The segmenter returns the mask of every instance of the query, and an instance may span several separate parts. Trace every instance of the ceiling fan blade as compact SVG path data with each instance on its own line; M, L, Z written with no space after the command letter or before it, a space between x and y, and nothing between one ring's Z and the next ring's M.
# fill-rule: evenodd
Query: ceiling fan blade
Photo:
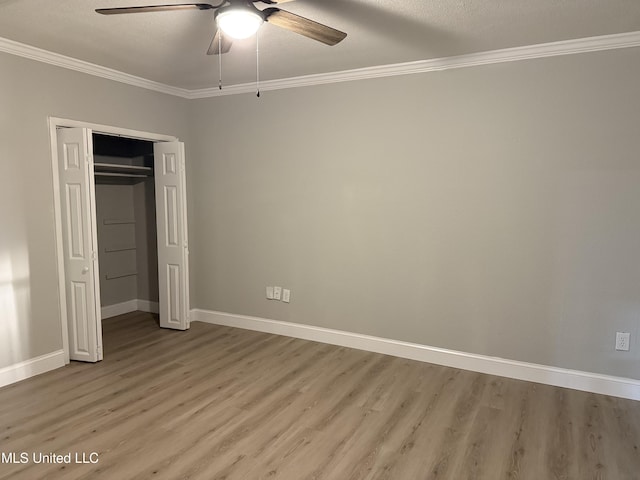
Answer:
M107 15L118 14L141 13L147 12L170 11L190 9L207 10L214 9L219 7L223 4L217 5L213 5L205 3L191 3L189 4L177 4L161 5L145 6L123 7L96 9L95 11L100 14Z
M232 40L222 33L220 29L216 29L216 32L214 36L207 52L207 55L215 55L219 54L219 52L223 54L229 52L232 45Z
M345 38L348 34L306 18L274 7L263 9L265 20L280 27L332 46L337 44Z

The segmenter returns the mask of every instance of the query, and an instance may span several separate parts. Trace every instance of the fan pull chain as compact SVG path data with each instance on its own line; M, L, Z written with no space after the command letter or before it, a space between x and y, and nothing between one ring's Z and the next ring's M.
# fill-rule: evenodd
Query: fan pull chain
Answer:
M256 86L257 92L255 96L260 97L259 76L259 36L257 31L256 33Z
M221 44L222 32L220 29L218 32L218 40L219 38L218 44L219 50L218 54L219 62L219 90L222 90L222 59Z

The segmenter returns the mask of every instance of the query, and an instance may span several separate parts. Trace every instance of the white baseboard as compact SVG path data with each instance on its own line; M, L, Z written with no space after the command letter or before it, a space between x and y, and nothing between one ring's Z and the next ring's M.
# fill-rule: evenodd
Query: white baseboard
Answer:
M107 306L101 306L101 318L104 319L113 317L119 315L132 312L137 310L137 300L134 299L129 301Z
M589 392L636 400L640 400L640 380L612 376L548 366L457 351L366 335L319 327L220 312L195 309L191 311L191 320L264 332L342 346L461 369Z
M153 313L159 313L159 306L158 302L153 302L146 300L135 299L117 304L101 307L101 318L104 319L136 311L141 311Z
M140 311L152 313L157 314L159 313L159 303L146 300L137 299L137 310Z
M6 367L0 369L0 387L2 387L52 370L65 366L64 350L60 350L37 357Z

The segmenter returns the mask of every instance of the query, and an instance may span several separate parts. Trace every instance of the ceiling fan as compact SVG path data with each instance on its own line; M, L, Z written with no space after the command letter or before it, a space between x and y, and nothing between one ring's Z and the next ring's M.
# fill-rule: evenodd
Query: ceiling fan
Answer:
M293 0L223 0L220 4L214 5L207 3L194 3L142 6L108 8L96 9L96 13L107 15L182 10L188 9L209 10L215 10L216 31L206 54L211 55L228 52L232 45L232 39L239 39L246 38L254 34L265 21L285 29L331 46L335 45L344 39L347 34L333 28L273 6L260 10L253 4L260 3L275 5Z

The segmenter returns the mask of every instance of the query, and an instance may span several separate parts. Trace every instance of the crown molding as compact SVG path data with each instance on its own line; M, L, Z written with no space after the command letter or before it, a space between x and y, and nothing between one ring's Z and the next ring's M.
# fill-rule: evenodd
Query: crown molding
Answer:
M640 47L640 31L631 32L503 49L463 55L363 68L336 72L287 78L261 82L260 91L268 91L343 82L431 72L532 59L635 47ZM55 53L0 37L0 51L107 79L163 93L189 99L196 99L250 93L256 93L256 83L250 83L231 85L222 89L217 87L191 90L164 84L77 59Z
M189 94L189 90L171 86L102 66L56 53L0 37L0 51L33 60L111 80L122 83L139 87L150 90L181 97L188 98Z
M260 91L266 91L378 78L422 73L532 59L635 47L640 47L640 32L625 33L594 37L503 49L456 56L362 68L350 70L260 82ZM221 90L217 87L189 91L188 98L203 98L248 93L255 93L257 85L253 82L225 87Z

